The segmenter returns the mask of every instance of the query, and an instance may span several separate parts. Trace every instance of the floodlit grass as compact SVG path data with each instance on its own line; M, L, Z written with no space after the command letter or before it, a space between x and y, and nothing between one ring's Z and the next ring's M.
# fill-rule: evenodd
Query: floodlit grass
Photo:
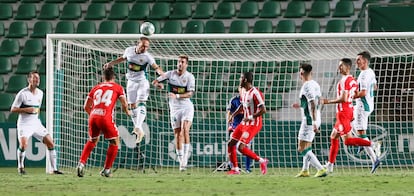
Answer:
M17 175L17 168L0 168L0 191L4 196L17 195L139 195L241 195L253 195L257 196L266 195L303 195L307 196L320 195L367 195L414 195L414 171L388 171L384 173L370 174L368 169L366 172L354 171L336 173L324 178L293 178L298 170L292 170L290 175L279 175L276 169L269 169L269 175L260 175L257 169L253 173L234 176L228 176L223 172L212 173L195 169L191 169L185 172L168 169L146 170L146 172L120 169L110 178L101 177L98 170L88 170L84 178L77 177L74 171L65 173L65 175L53 175L45 174L45 168L27 168L27 175L23 176Z

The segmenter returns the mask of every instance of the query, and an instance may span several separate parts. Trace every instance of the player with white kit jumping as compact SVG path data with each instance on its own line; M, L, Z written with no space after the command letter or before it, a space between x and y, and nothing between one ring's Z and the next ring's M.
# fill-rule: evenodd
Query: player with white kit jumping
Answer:
M147 112L145 103L148 99L149 95L149 82L147 78L147 67L150 66L158 73L156 74L162 75L163 73L162 69L156 64L155 60L151 54L147 52L150 46L150 42L149 38L145 37L141 37L136 46L132 46L125 49L123 56L119 57L116 59L105 64L103 68L111 67L122 62L126 60L128 65L128 71L126 75L127 83L126 92L127 90L127 99L129 106L133 113L132 120L134 124L134 128L133 132L137 137L136 143L140 143L144 136L143 127L143 123L146 117Z

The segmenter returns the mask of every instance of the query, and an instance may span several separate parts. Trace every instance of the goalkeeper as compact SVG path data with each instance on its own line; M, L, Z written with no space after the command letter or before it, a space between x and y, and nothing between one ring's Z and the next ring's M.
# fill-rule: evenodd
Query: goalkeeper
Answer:
M158 73L156 74L162 75L163 73L162 69L157 65L152 55L146 51L150 48L150 42L149 38L145 37L141 37L136 46L132 46L125 49L123 56L119 57L116 59L105 64L103 68L108 68L120 63L126 60L128 67L128 71L126 75L127 83L126 92L127 90L127 99L129 106L132 111L133 115L131 116L134 124L134 128L133 132L137 137L136 143L140 143L144 135L143 129L142 125L146 117L147 112L145 103L149 96L149 82L147 79L147 67L150 66Z
M243 118L243 113L236 114L233 119L230 118L233 113L240 107L242 107L241 105L240 98L244 92L245 90L241 87L238 88L239 94L231 98L228 104L226 109L227 111L227 116L229 128L228 129L230 137L231 135L236 128L241 122ZM252 160L250 157L246 156L244 156L245 169L247 173L250 173L251 171L251 166ZM252 143L250 142L251 143L245 147L247 147Z

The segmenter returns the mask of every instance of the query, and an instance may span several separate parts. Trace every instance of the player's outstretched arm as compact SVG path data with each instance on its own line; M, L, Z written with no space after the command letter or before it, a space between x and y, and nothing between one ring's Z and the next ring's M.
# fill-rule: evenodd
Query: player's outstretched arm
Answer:
M111 67L113 67L113 66L122 62L126 59L122 57L118 57L118 58L105 64L104 65L104 69Z
M161 83L157 80L153 80L152 82L153 86L154 86L159 89L163 89L163 87L164 87L162 83Z
M161 75L165 74L164 73L161 67L155 63L150 66L155 70L157 74L161 76Z
M347 91L344 91L341 95L341 96L336 99L331 100L324 98L320 100L320 103L323 104L333 104L346 102L346 97L348 96L347 93L348 95Z

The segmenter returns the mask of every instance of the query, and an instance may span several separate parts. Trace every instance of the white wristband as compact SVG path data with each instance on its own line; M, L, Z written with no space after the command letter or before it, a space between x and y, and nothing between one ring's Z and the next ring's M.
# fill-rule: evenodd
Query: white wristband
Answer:
M316 125L316 121L312 121L312 125Z
M180 98L179 94L176 94L176 97L177 99Z

